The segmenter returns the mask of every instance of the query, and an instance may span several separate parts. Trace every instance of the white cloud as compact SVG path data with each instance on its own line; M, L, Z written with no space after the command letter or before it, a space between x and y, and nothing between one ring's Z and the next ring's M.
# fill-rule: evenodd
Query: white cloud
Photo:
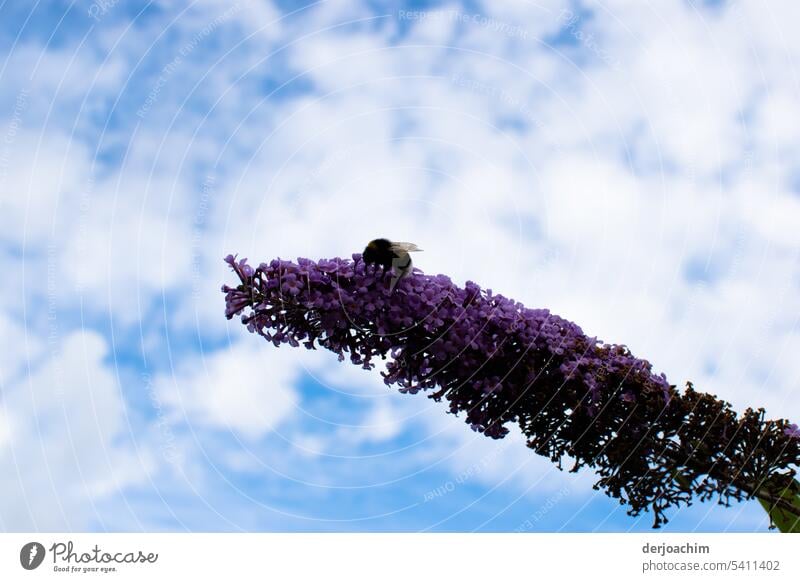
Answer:
M40 355L43 348L42 343L36 335L0 312L0 342L5 347L0 353L0 387L4 386L34 365L36 360Z
M23 124L11 143L3 180L0 180L0 198L3 210L0 214L0 237L7 242L12 242L27 247L42 248L55 232L56 238L62 229L70 227L79 210L73 203L76 199L75 194L81 192L88 174L89 162L83 145L56 133L49 133L46 139L37 140Z
M155 382L160 399L171 408L172 420L185 419L188 424L230 431L247 439L254 440L264 437L298 412L299 398L295 385L301 373L297 354L287 346L277 349L253 337L206 356L197 356L180 363L172 374L159 377Z
M58 249L57 258L60 278L71 292L64 294L63 301L72 302L77 297L73 290L78 290L84 301L91 302L94 307L112 309L125 324L137 322L152 297L176 286L187 284L191 270L191 251L193 243L189 227L191 216L150 208L153 204L136 191L136 184L117 190L109 182L98 185L95 198L86 204L70 234L64 238L64 245ZM161 184L157 184L149 193L160 200L156 204L166 206L160 193L155 192Z
M68 335L53 354L28 377L14 383L6 390L3 400L3 415L9 421L5 425L6 437L0 447L0 469L4 494L0 504L0 523L5 530L32 531L84 530L92 523L103 523L104 517L97 512L97 504L115 495L124 495L125 487L142 482L152 465L147 456L138 455L125 440L129 429L122 399L114 375L103 364L108 351L104 338L85 330Z
M367 443L382 443L393 439L404 432L410 429L409 419L401 413L402 408L392 404L387 397L376 401L368 410L366 414L355 426L339 427L334 438L338 442L345 441L348 447L354 447Z

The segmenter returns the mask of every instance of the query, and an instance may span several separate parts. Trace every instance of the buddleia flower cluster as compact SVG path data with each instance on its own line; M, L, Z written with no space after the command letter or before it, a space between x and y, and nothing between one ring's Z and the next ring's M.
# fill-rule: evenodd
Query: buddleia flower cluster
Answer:
M532 309L470 281L461 288L445 275L428 276L417 270L389 292L390 273L362 261L359 253L350 259L274 260L254 267L230 255L225 259L240 281L235 287L224 285L227 319L239 316L247 329L274 344L327 349L368 370L380 362L385 383L407 393L423 392L436 401L446 401L450 413L462 416L472 429L494 439L502 438L517 424L532 450L573 471L589 466L600 477L594 486L627 505L630 516L652 510L655 528L667 521L667 509L714 497L723 504L755 497L790 514L798 513L788 496L798 494L794 478L800 455L800 429L784 419L767 420L763 408L736 414L728 403L694 389L690 382L681 392L623 345L607 344L584 333L579 326L543 309Z

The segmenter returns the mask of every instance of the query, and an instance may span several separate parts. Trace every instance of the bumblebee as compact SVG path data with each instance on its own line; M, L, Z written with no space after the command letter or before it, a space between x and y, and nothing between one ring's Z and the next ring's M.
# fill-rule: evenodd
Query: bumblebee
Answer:
M384 274L388 270L392 271L392 278L389 289L391 293L398 282L412 271L413 266L411 257L409 253L423 251L416 244L404 242L393 242L382 237L369 242L362 254L362 258L365 264L373 264L382 266Z

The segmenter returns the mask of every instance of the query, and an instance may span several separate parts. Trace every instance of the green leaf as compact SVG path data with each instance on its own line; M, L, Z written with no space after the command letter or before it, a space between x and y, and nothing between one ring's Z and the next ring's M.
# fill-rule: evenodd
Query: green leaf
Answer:
M770 516L771 520L782 533L800 533L800 482L795 480L793 486L785 489L782 494L781 497L790 503L797 510L796 514L790 513L779 507L774 507L772 503L759 499L760 503Z

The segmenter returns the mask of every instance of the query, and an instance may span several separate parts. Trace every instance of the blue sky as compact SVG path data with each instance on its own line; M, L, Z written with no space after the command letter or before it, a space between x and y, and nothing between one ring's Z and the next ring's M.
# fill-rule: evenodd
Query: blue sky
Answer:
M791 1L689 2L338 2L198 1L187 4L165 0L151 3L4 2L0 9L0 263L8 281L0 290L0 530L12 531L650 531L651 514L631 518L619 504L592 489L592 473L571 474L528 452L517 433L499 442L482 437L422 395L399 395L384 387L379 376L339 362L331 354L272 348L225 318L221 284L232 279L221 258L233 252L257 261L273 258L348 256L377 235L416 242L426 250L416 263L426 272L473 280L533 307L547 307L606 341L624 343L679 385L687 380L743 409L751 405L797 422L798 301L800 93L800 43L791 27L800 9ZM724 509L711 502L674 511L664 531L765 531L766 517L754 501Z

